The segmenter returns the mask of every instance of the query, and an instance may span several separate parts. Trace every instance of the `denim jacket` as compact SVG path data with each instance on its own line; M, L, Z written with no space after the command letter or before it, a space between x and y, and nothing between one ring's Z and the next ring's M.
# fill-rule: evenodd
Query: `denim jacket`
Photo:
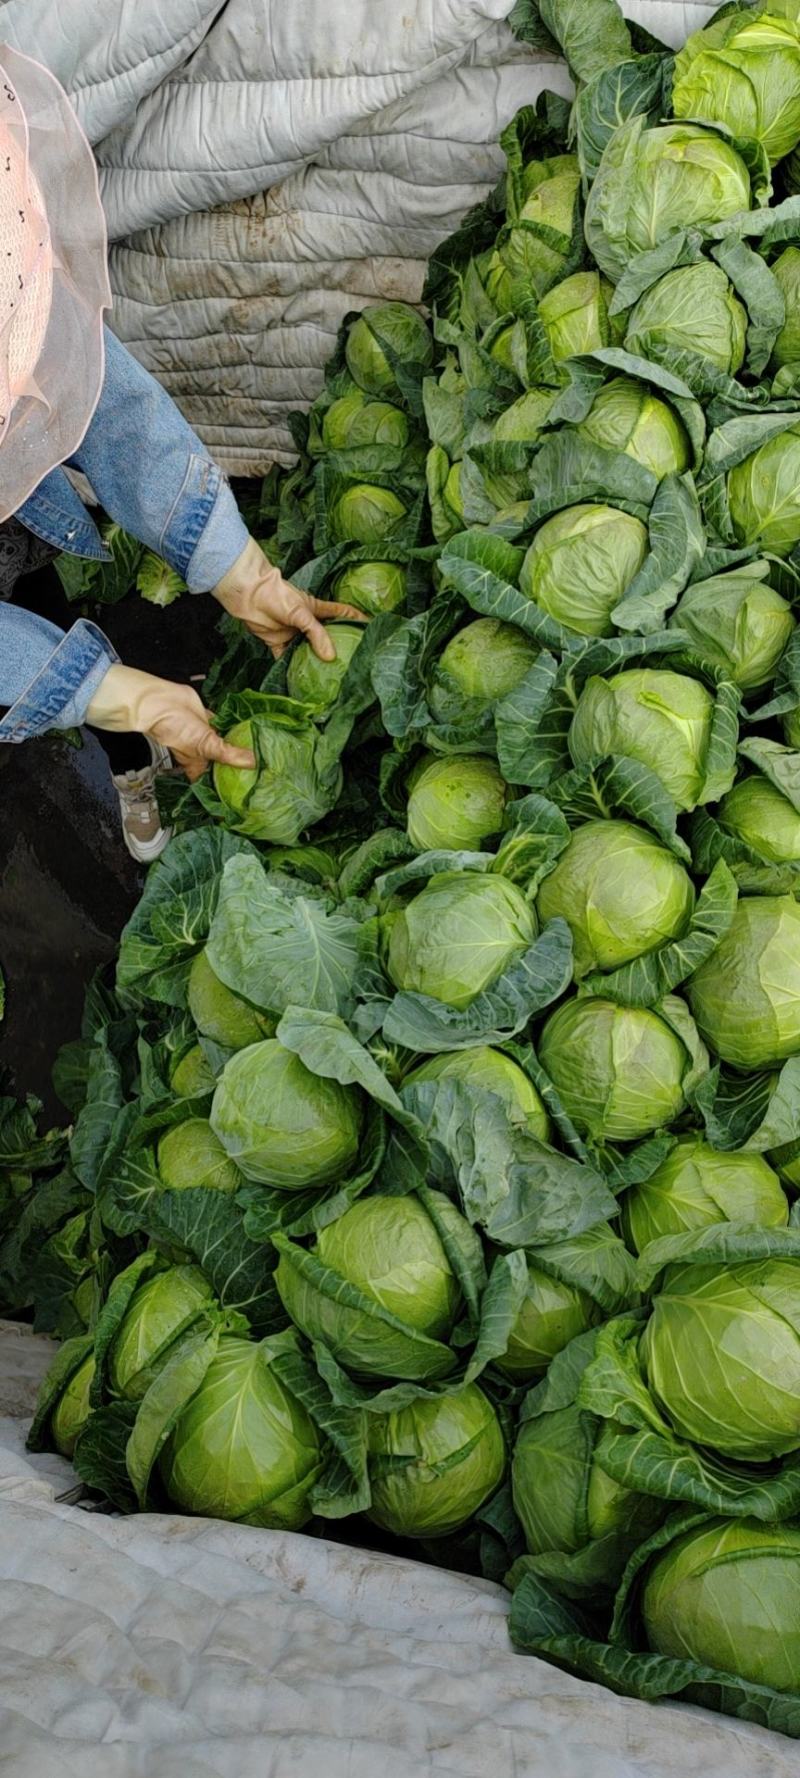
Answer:
M108 515L182 574L191 592L208 592L232 566L247 544L248 534L225 477L165 391L109 331L105 332L106 362L101 398L83 441L69 465L83 471ZM55 625L16 606L0 603L0 706L10 706L0 722L0 742L19 742L52 728L69 728L80 723L103 676L118 657L99 627L80 619L66 634ZM61 468L48 474L15 515L28 529L58 549L89 559L108 558L95 522Z

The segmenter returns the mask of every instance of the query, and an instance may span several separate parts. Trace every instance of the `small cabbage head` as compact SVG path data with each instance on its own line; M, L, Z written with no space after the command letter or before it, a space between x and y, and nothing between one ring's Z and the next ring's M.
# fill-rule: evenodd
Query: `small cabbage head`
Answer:
M519 577L520 589L553 618L581 635L606 636L613 632L611 614L641 567L648 549L648 530L639 519L615 507L599 504L586 504L566 508L545 521L538 530L526 554Z
M548 1274L529 1255L527 1261L528 1279L526 1293L514 1323L503 1355L495 1360L498 1369L515 1383L531 1381L543 1374L554 1357L574 1338L602 1319L602 1312L587 1292Z
M488 708L515 690L537 659L539 652L537 644L515 625L486 617L478 617L457 632L446 645L436 665L429 692L430 710L438 722L456 721L466 705L476 712Z
M334 401L324 415L322 426L323 443L328 451L337 451L375 445L403 448L408 443L409 431L408 420L401 410L386 402L370 401L360 389L355 389Z
M225 737L233 746L253 750L260 762L252 771L218 763L213 772L215 791L233 818L234 829L248 837L279 845L295 845L305 829L328 813L333 792L320 786L316 752L318 732L312 721L296 717L289 721L263 718L238 722Z
M727 482L728 502L731 520L738 540L746 544L754 543L780 557L787 556L800 540L800 426L787 429L769 439L729 471Z
M794 620L788 603L759 576L740 571L696 583L688 587L670 618L670 627L685 630L693 650L722 670L745 692L769 683L794 629Z
M320 1232L310 1253L320 1270L311 1271L306 1256L289 1244L282 1248L275 1279L279 1294L290 1319L308 1339L325 1344L340 1364L358 1374L422 1381L444 1376L456 1366L456 1356L447 1344L461 1301L460 1287L437 1226L444 1228L451 1245L480 1251L479 1238L445 1196L430 1193L434 1217L415 1195L363 1198Z
M501 830L503 826L508 788L494 760L484 755L426 755L411 775L407 814L407 828L410 840L417 850L479 850L484 841Z
M347 368L355 383L369 395L392 399L400 393L397 378L397 370L429 368L433 361L433 340L426 323L416 311L403 302L389 302L366 308L350 330L346 348Z
M607 1000L571 998L549 1017L540 1036L538 1057L558 1092L564 1108L580 1133L600 1142L631 1141L672 1123L684 1108L683 1082L688 1060L685 1047L662 1017L646 1008L620 1006Z
M489 442L494 445L531 444L538 439L558 394L554 389L533 388L528 390L501 413L492 428ZM488 498L500 510L530 495L530 479L528 470L503 469L481 465L481 473L484 489Z
M109 1350L109 1381L114 1394L132 1401L141 1400L155 1378L178 1349L197 1321L215 1302L212 1290L199 1268L188 1265L171 1267L143 1280L136 1288Z
M688 1264L671 1266L656 1297L641 1342L642 1359L651 1392L679 1435L742 1462L768 1462L800 1447L800 1260L773 1257L712 1265Z
M706 962L693 974L688 985L688 997L700 1033L722 1060L748 1071L775 1065L800 1051L800 907L791 895L740 897L732 923Z
M169 1498L181 1511L281 1530L299 1530L311 1515L309 1496L324 1464L320 1435L302 1403L280 1382L271 1359L268 1340L260 1343L224 1335L202 1383L183 1410L160 1458L160 1473Z
M407 510L398 496L388 488L366 483L354 483L345 489L335 502L330 512L330 521L333 534L338 541L350 541L365 545L377 544L392 534L407 516Z
M690 878L678 859L647 830L625 821L603 819L589 822L577 829L538 892L537 911L542 924L560 914L572 930L575 972L578 977L593 969L610 970L664 945L684 932L695 907L695 892Z
M735 374L745 361L747 313L721 268L705 260L695 265L676 268L659 279L644 292L630 312L625 340L626 350L669 367L673 354L687 352L704 358L724 373Z
M388 975L397 989L424 993L459 1010L467 1006L523 954L534 941L537 930L535 915L519 888L501 875L447 872L435 875L401 912L390 916L387 962Z
M200 1035L228 1049L237 1050L259 1041L274 1030L274 1020L252 1007L224 984L216 974L203 949L193 961L188 978L187 999L189 1010ZM202 1090L212 1090L214 1083L212 1075L209 1086Z
M385 1415L368 1414L369 1467L372 1502L369 1517L396 1536L428 1538L445 1536L457 1531L500 1486L506 1466L505 1444L497 1414L484 1393L474 1384L437 1398L423 1398Z
M502 1101L512 1122L523 1124L531 1136L542 1142L549 1142L551 1133L550 1120L537 1089L519 1064L504 1052L484 1045L434 1056L413 1070L406 1078L404 1085L412 1086L449 1079L462 1081L477 1088L492 1092Z
M173 1091L178 1097L191 1098L200 1097L213 1091L215 1083L214 1074L200 1045L195 1043L173 1067L170 1076L170 1084Z
M567 358L592 352L609 343L609 328L606 301L599 273L592 271L576 272L550 289L539 303L539 316L545 331L552 356L557 363Z
M676 57L671 106L676 117L702 119L720 126L733 137L759 142L772 165L783 158L800 139L800 34L796 20L740 7L690 35Z
M596 1452L598 1426L593 1417L572 1404L522 1422L512 1459L512 1487L515 1512L521 1523L528 1552L534 1556L554 1550L574 1554L596 1539L612 1537L629 1538L632 1545L649 1534L662 1514L662 1503L638 1494L613 1480L597 1461Z
M795 365L800 363L800 248L789 246L779 255L770 268L779 285L785 303L785 321L776 338L772 353L771 366L775 371L785 365Z
M160 1178L165 1188L173 1190L201 1188L230 1192L235 1191L241 1182L241 1176L212 1129L208 1119L198 1117L189 1119L167 1130L157 1144L157 1161Z
M66 1458L71 1458L80 1435L88 1421L91 1409L90 1390L95 1368L95 1356L91 1350L73 1373L62 1392L52 1413L50 1421L50 1432L55 1449Z
M717 821L724 830L742 841L762 857L778 864L800 864L800 815L786 796L759 773L741 780L722 800L716 812Z
M667 402L654 395L647 386L625 376L613 377L600 389L587 416L576 428L578 434L603 448L627 454L654 474L659 480L669 473L682 474L691 463L691 449L687 433L679 417Z
M640 1604L647 1641L654 1652L678 1661L693 1660L719 1672L735 1673L747 1682L795 1693L800 1662L800 1528L797 1524L765 1525L755 1519L712 1517L678 1537L656 1556L647 1572Z
M333 587L332 596L335 601L351 604L368 615L375 615L403 607L407 596L407 575L404 567L394 563L377 561L353 564L337 577Z
M702 799L705 780L705 765L714 707L712 696L697 679L664 669L628 669L608 679L591 676L584 687L569 731L568 744L575 765L582 765L612 754L627 755L657 774L680 810L691 810Z
M307 705L316 718L327 716L336 702L349 666L364 636L364 629L356 624L332 623L326 627L336 650L336 658L332 661L320 660L308 640L301 641L292 655L287 672L287 688L291 697Z
M764 1227L783 1227L788 1223L788 1204L776 1173L760 1153L745 1151L721 1151L713 1149L699 1134L688 1133L679 1137L669 1154L646 1180L627 1191L622 1201L622 1222L629 1245L639 1254L651 1241L724 1222L737 1222Z
M680 121L642 129L637 118L634 125L623 126L610 136L587 200L585 219L586 239L595 261L607 276L617 281L627 262L639 252L651 250L676 231L718 222L750 208L751 194L747 166L733 147L711 131Z
M289 1192L315 1187L320 1190L352 1171L357 1158L364 1106L360 1089L312 1073L297 1056L274 1038L237 1053L224 1068L212 1100L211 1125L227 1153L248 1180Z
M548 160L530 162L525 171L527 194L519 214L498 249L501 262L514 282L522 280L526 288L539 297L560 277L569 252L574 226L580 182L580 171L576 155L561 155Z

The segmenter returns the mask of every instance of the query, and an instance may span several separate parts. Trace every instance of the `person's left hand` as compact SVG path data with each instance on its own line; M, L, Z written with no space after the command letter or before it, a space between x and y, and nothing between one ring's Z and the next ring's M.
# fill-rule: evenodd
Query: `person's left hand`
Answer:
M320 660L335 660L335 649L323 626L329 620L368 621L364 613L351 605L318 599L286 582L278 569L270 564L254 539L250 540L244 551L232 568L213 590L215 596L229 614L238 619L279 658L298 633L304 634Z

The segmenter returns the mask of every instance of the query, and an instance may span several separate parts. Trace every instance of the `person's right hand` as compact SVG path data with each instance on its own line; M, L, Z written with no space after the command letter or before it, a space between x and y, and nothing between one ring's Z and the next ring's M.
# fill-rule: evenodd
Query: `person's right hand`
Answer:
M191 686L170 681L121 665L113 665L108 669L89 706L85 720L91 725L107 731L144 733L152 736L166 747L191 781L198 779L211 763L220 763L236 767L254 769L256 762L251 750L234 747L217 734L211 724L211 714Z

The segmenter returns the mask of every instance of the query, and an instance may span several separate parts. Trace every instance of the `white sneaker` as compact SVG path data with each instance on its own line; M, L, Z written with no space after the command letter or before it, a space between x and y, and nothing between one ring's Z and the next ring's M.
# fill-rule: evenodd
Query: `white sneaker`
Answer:
M172 835L172 829L163 827L158 807L155 784L157 774L170 770L172 763L168 750L148 736L144 736L151 755L151 763L147 766L111 776L119 799L124 841L129 852L138 863L150 863L164 851Z

